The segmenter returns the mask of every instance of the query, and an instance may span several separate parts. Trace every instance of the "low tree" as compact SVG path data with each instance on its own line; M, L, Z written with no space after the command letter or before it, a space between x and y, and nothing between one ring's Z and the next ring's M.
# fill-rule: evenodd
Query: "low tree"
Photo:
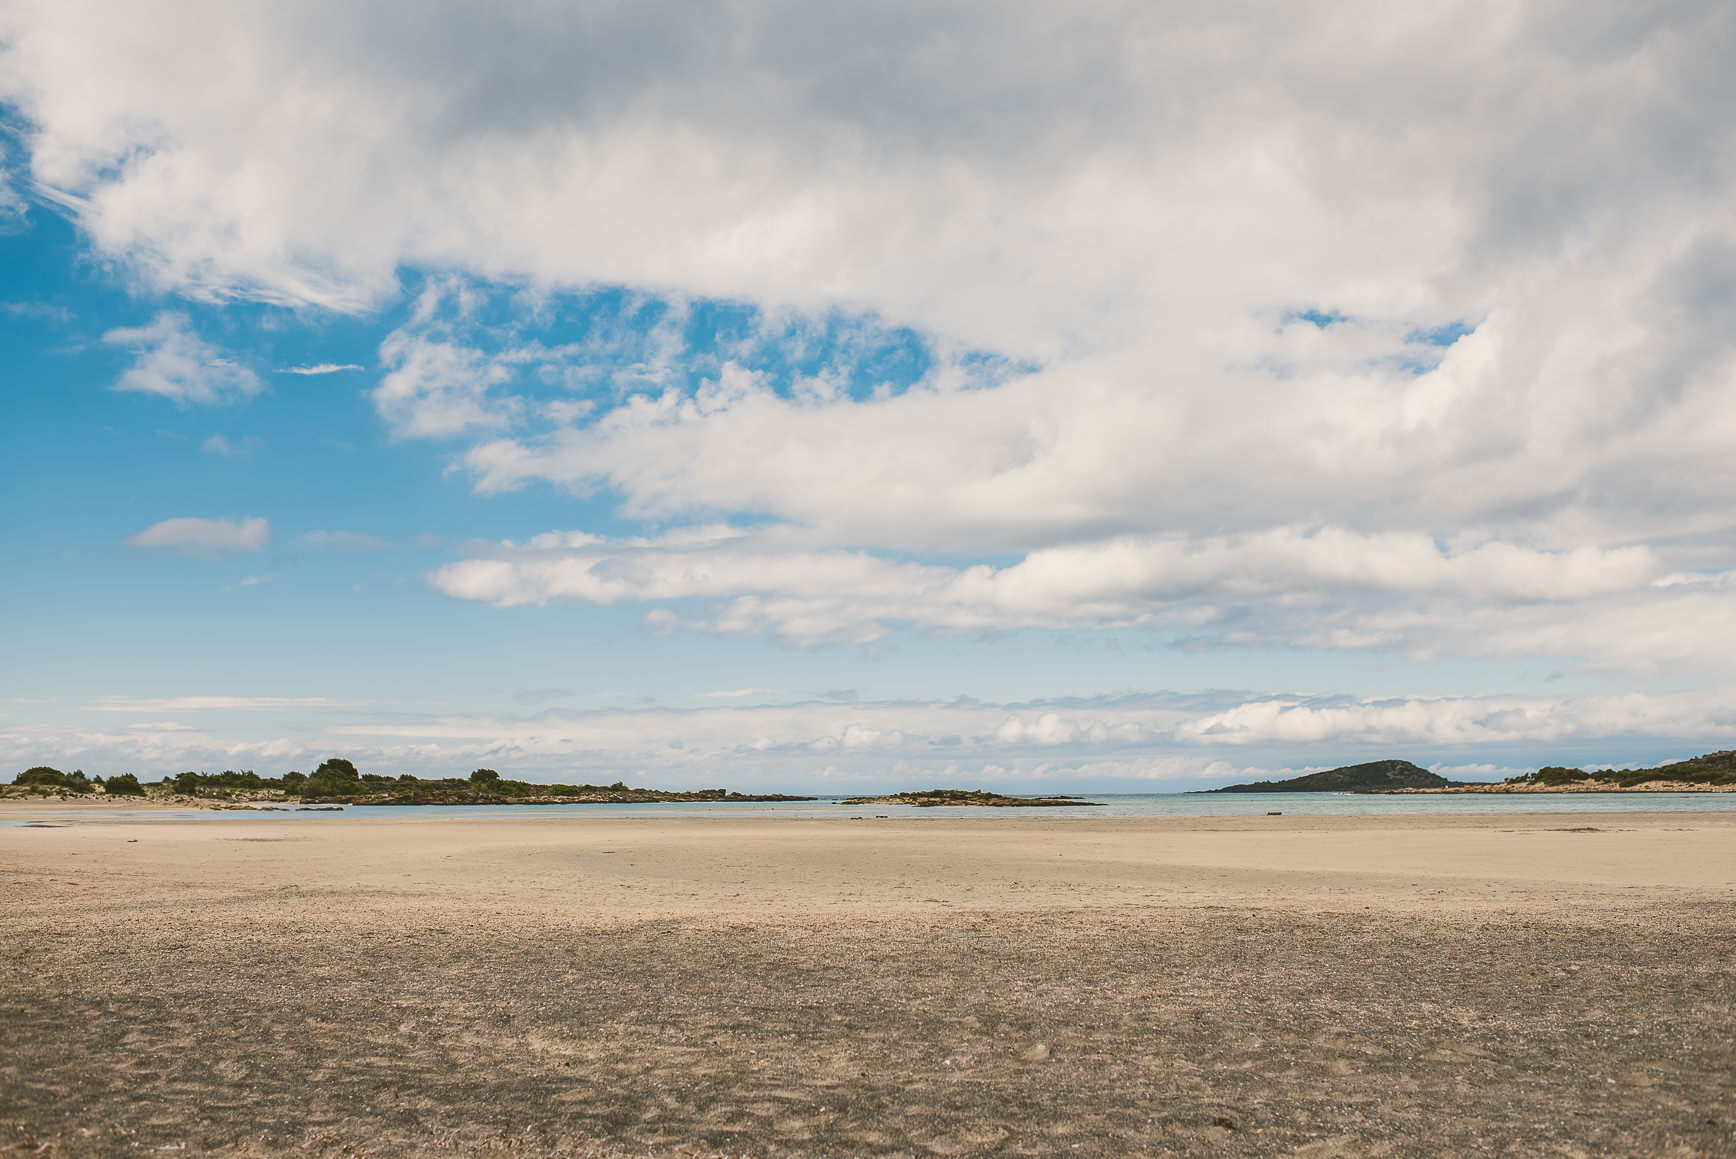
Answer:
M145 791L135 775L130 773L112 775L104 783L104 790L107 795L140 796L145 795Z
M47 766L37 766L26 770L15 777L12 784L21 786L69 790L82 793L92 791L92 784L82 770L75 770L69 774Z
M300 788L300 795L305 798L312 797L352 796L364 792L360 775L352 763L344 758L330 758L319 765Z
M500 775L493 769L480 768L474 771L468 779L473 783L482 784L500 781Z

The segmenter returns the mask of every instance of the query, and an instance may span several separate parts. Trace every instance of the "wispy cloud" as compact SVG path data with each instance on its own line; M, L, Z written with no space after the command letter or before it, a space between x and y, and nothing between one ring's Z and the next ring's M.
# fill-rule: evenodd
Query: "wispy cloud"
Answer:
M270 542L269 524L265 518L246 518L239 521L183 517L165 520L150 526L125 541L124 546L134 549L215 559L229 553L262 551Z
M89 710L111 712L157 712L280 709L335 706L346 702L320 697L288 698L280 697L216 696L189 696L154 698L136 698L120 696L104 696L87 706Z
M701 698L732 699L770 692L775 690L762 688L740 688L742 689L716 690L699 693L696 695Z
M212 406L247 400L265 388L253 371L230 360L194 332L186 315L163 311L149 326L114 329L103 335L103 342L132 350L136 354L132 364L115 384L115 390L155 394L182 406Z
M263 445L262 440L252 435L242 436L239 441L232 441L222 433L217 433L210 436L200 445L204 452L230 458L250 458L256 448Z
M0 301L0 313L13 317L31 318L63 324L71 322L74 316L71 310L61 305L37 301Z
M362 365L356 364L317 363L317 364L277 368L273 373L309 376L330 374L345 371L357 371L365 369Z
M306 547L343 553L355 553L395 549L395 545L385 540L363 533L341 530L317 530L305 533L299 537L296 542Z
M526 689L520 690L514 694L514 699L517 703L528 706L533 706L561 699L569 698L574 694L567 689L557 688L546 688L544 689Z

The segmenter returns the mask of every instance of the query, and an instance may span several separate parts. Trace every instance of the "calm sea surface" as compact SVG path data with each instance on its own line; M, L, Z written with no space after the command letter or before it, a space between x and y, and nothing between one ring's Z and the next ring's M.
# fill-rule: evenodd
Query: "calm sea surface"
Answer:
M1009 815L1062 818L1240 816L1279 811L1291 815L1344 814L1438 814L1596 812L1689 812L1736 811L1736 793L1602 793L1514 795L1370 795L1347 793L1280 793L1272 794L1099 794L1086 798L1104 803L1099 807L993 809L978 807L919 807L900 805L846 805L840 797L804 802L676 802L652 804L509 806L349 806L340 812L256 811L227 810L139 811L102 808L101 817L153 819L260 820L361 817L366 818L451 816L716 817L750 816L793 819L859 817L962 818ZM55 817L46 811L0 824L19 825ZM90 817L90 810L68 810L68 816Z

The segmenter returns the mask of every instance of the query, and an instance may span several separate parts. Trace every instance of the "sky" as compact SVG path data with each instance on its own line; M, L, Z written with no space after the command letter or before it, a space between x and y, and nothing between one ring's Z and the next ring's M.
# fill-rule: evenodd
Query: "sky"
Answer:
M881 3L131 3L0 1L0 773L41 763L93 773L308 769L330 755L383 774L462 775L481 765L528 780L822 792L929 787L1168 792L1396 756L1460 777L1496 778L1548 764L1651 764L1736 745L1736 22L1731 5L1708 3Z

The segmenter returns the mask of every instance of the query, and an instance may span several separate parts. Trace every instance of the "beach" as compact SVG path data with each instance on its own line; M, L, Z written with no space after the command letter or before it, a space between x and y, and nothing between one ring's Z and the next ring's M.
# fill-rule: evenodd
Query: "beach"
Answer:
M0 1149L86 1156L164 1150L250 1154L890 1155L1736 1155L1736 813L1625 813L1127 818L802 819L305 814L184 818L7 802L0 837L7 912L0 1008Z

